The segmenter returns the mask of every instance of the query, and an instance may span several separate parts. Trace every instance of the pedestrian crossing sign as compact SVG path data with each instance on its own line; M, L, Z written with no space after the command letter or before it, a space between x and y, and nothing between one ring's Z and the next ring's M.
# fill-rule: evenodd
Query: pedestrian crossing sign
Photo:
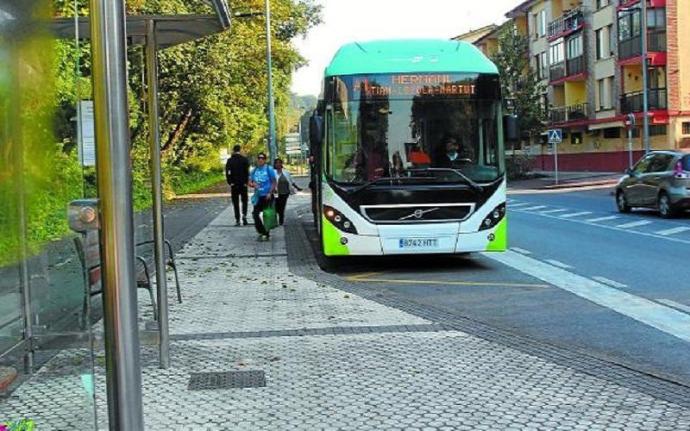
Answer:
M560 129L552 129L548 130L548 143L553 144L558 144L562 142L562 130Z

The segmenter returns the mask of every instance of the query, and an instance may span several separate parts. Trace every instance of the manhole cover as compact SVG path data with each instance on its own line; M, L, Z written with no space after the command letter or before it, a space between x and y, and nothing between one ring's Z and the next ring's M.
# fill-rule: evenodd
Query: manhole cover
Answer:
M264 371L251 370L251 371L206 372L204 373L192 373L190 379L188 387L189 390L215 390L220 389L243 388L266 387L265 375Z

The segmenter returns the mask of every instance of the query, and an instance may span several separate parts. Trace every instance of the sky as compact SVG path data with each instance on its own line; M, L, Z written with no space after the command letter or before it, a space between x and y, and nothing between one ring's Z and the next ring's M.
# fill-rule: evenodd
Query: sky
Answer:
M523 0L316 0L323 8L323 23L310 31L306 39L297 39L295 42L300 52L309 62L308 66L298 69L293 76L292 91L300 95L318 95L323 72L338 48L347 42L394 38L449 38L490 24L503 22L505 14Z

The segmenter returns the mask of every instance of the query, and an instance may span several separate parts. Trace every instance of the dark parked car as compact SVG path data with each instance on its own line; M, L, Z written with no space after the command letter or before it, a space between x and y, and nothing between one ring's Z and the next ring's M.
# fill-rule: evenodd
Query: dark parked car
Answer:
M620 180L616 188L616 199L618 210L622 212L628 212L635 207L657 208L662 217L668 218L677 215L680 211L690 208L690 154L677 151L654 151L641 158L634 167L626 171L626 175Z

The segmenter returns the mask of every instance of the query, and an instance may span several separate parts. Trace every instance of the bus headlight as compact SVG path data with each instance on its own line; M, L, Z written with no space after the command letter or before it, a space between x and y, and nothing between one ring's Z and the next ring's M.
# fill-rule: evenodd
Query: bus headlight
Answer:
M491 211L489 215L483 220L479 230L486 230L490 229L494 227L505 217L506 211L506 206L504 202Z
M326 205L323 205L323 213L325 216L335 227L344 232L357 235L357 230L352 222L340 212L334 208Z

